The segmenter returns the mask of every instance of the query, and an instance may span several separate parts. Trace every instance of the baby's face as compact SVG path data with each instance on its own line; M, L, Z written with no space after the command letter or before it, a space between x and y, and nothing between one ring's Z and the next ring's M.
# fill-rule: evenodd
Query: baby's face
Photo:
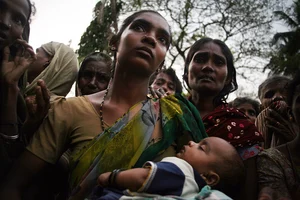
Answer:
M212 170L213 163L214 164L218 164L216 163L221 162L223 157L227 157L225 155L230 151L231 151L233 147L226 141L220 138L214 137L210 137L203 139L201 142L197 143L190 141L187 146L186 144L182 149L177 155L177 157L182 159L189 163L199 174L203 174L207 173Z

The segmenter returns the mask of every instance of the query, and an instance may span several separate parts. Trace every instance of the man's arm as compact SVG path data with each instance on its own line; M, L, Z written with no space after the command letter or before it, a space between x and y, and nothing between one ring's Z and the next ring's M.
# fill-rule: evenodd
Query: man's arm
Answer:
M49 164L35 155L30 152L26 150L21 154L21 155L12 168L6 178L3 182L3 184L0 189L0 199L7 200L5 199L14 200L21 200L22 194L22 193L31 182L37 174L38 174Z

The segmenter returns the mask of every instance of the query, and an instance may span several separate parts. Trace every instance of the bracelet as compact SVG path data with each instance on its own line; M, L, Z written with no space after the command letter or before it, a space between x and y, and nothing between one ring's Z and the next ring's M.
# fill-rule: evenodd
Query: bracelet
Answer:
M0 136L4 138L4 139L11 140L15 140L19 138L19 134L13 135L12 136L8 135L5 134L0 132Z
M109 176L109 177L108 181L109 185L113 186L117 185L115 184L116 176L122 171L124 170L120 169L116 169L114 170L113 170Z

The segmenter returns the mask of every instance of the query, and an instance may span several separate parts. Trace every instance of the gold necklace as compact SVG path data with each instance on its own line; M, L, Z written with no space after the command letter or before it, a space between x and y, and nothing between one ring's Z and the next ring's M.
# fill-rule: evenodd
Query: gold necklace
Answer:
M100 111L99 109L100 115L100 120L102 131L103 133L105 129L104 125L103 114L103 108L104 102L109 90L109 86L106 90L105 95L104 93L103 99L100 105Z

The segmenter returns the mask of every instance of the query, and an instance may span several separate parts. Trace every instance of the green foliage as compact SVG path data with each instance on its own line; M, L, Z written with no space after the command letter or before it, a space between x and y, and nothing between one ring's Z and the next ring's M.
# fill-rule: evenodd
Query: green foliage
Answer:
M112 34L114 32L112 28L112 11L109 3L104 6L102 16L99 16L99 11L100 10L96 9L102 6L102 4L100 0L96 5L94 11L94 18L91 22L82 36L79 44L79 48L76 52L79 56L79 60L81 60L87 55L92 52L100 52L109 53L109 41ZM122 1L118 1L116 11L118 15L119 13L122 8Z
M276 45L275 51L271 53L271 58L269 62L264 69L270 69L270 74L277 74L292 75L299 69L300 65L300 44L299 40L300 36L300 0L294 2L292 9L292 13L288 14L288 13L282 11L278 11L274 12L275 16L284 21L287 26L290 27L290 31L286 32L276 33L273 38L273 45Z

